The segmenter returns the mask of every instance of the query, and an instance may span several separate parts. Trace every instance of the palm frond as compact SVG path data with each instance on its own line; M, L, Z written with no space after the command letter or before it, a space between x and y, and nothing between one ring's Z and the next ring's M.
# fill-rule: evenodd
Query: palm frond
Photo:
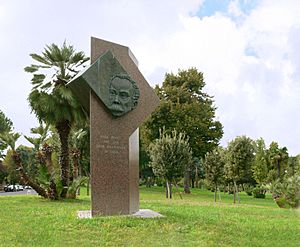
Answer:
M39 67L40 66L35 65L31 65L24 68L24 69L26 72L33 73L37 71L38 71Z
M53 64L50 62L52 60L47 60L46 57L43 57L37 54L30 54L31 57L35 60L41 63L49 65L49 66Z
M40 186L46 190L48 190L50 186L50 176L48 172L47 167L44 165L40 165L39 168L39 172L37 177L36 178L37 182L41 185Z
M34 74L32 80L31 80L33 85L37 84L41 84L44 80L46 77L44 74Z
M7 146L8 146L13 150L15 150L15 146L16 142L19 138L22 135L19 133L7 132L5 133L1 133L0 136L0 141Z
M87 177L81 176L83 177L79 177L75 179L74 179L70 186L69 185L67 193L69 198L75 198L76 194L77 191L79 187L85 183L87 183L88 179L88 177Z
M50 89L53 85L53 83L51 82L49 82L41 86L40 87L41 90Z
M85 117L83 110L69 89L65 88L65 84L73 77L75 76L80 69L80 66L90 59L82 52L76 52L73 46L68 45L65 41L61 47L55 44L47 45L40 55L35 54L31 54L31 57L41 64L33 64L25 68L25 71L34 73L32 80L32 90L28 98L32 110L39 119L55 125L55 121L60 121L65 118L72 123L81 120ZM36 73L40 69L49 68L48 73Z

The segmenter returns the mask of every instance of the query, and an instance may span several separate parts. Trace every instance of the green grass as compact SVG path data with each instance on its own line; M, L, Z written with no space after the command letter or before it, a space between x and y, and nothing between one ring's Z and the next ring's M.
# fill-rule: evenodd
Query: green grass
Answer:
M213 199L213 193L202 190L193 190L191 195L183 195L183 199L180 199L178 194L174 194L174 198L170 200L164 198L164 189L157 188L140 188L140 207L151 209L167 216L163 218L147 219L124 217L101 217L90 219L76 219L77 210L90 210L90 198L86 196L81 196L76 200L68 200L60 202L53 202L34 196L20 196L0 197L0 246L143 246L248 246L257 246L285 247L300 246L300 213L296 211L279 209L269 194L266 199L255 199L244 194L241 195L241 204L233 205L232 195L222 195L222 202L214 204Z

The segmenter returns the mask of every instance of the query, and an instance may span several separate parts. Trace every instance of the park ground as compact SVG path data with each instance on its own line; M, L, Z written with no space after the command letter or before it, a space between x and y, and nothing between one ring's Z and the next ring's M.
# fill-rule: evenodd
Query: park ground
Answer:
M90 210L90 198L83 189L77 200L51 201L32 195L24 195L0 197L0 246L118 246L223 246L230 246L287 247L300 247L300 211L291 210L278 208L269 194L266 199L256 199L241 193L241 203L233 205L233 196L221 193L221 202L214 203L213 193L206 190L194 189L190 195L184 195L182 200L176 192L172 200L165 198L164 189L159 187L146 188L140 187L140 207L154 210L164 215L164 218L145 219L129 217L99 217L91 219L77 219L76 215L78 210Z

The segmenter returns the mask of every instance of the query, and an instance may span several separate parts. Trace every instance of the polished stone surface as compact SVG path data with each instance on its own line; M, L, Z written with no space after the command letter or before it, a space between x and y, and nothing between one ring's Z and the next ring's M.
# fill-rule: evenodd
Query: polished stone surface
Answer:
M137 84L140 91L140 96L137 107L123 116L116 118L107 110L103 103L95 93L91 91L90 100L91 147L91 176L92 198L92 216L101 215L130 215L139 211L139 193L138 189L139 177L139 144L138 140L139 134L138 127L151 113L159 105L159 100L154 91L149 85L137 67L136 60L128 47L123 46L96 38L92 38L91 47L91 62L93 63L100 56L109 50L112 52L126 72Z

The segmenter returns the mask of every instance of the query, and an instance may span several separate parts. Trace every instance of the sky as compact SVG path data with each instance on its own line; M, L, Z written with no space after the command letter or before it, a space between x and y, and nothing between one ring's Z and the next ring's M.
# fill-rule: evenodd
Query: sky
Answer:
M237 136L245 135L253 139L262 137L268 146L272 141L277 141L279 145L288 147L290 155L300 154L300 116L298 112L300 104L300 1L296 0L135 0L88 0L84 1L74 0L0 0L0 109L14 122L14 130L25 135L30 135L30 128L38 125L36 118L31 112L27 99L31 89L31 75L24 72L24 68L32 63L29 53L40 53L47 44L55 43L61 45L65 40L79 51L90 54L90 36L115 42L129 47L139 62L139 68L151 86L162 83L166 73L177 73L179 69L186 69L194 67L203 72L206 84L204 91L213 96L216 108L216 118L224 125L224 135L220 144L224 146ZM28 145L23 137L19 142Z

